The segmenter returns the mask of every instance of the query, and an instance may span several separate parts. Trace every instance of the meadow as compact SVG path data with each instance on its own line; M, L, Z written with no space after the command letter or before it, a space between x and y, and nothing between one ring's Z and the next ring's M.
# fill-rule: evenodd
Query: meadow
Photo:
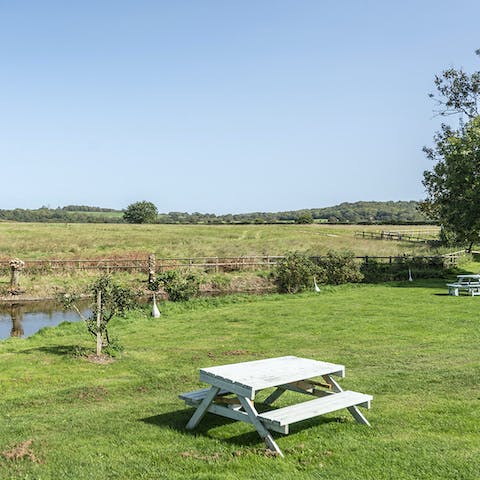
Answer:
M90 363L85 354L93 350L93 342L80 322L43 330L28 339L10 339L0 343L0 479L202 479L275 478L368 480L394 479L477 479L480 468L480 413L479 402L480 360L477 297L449 297L443 281L419 281L376 285L347 285L323 288L320 294L237 296L194 300L183 304L161 303L162 317L154 320L142 309L112 322L111 333L123 348L111 364ZM183 429L193 411L177 398L178 393L199 388L198 371L202 367L292 354L346 365L346 378L341 381L342 387L374 395L371 410L365 411L372 428L357 424L345 410L298 424L289 436L274 435L286 459L267 456L263 444L251 426L208 415L193 434ZM293 397L281 397L279 405L287 404Z
M325 225L321 224L303 225L155 225L26 223L0 222L0 258L6 259L17 257L29 260L46 259L117 257L154 253L161 258L212 256L279 255L296 250L320 256L330 250L349 250L360 256L371 255L431 254L431 250L427 245L395 241L385 241L357 238L353 234L358 230L374 231L391 230L431 230L432 226L391 226Z

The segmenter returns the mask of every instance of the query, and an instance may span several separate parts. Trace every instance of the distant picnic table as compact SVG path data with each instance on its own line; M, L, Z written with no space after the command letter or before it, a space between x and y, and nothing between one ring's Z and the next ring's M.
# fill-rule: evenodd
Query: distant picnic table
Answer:
M468 294L472 296L480 295L480 274L466 274L464 275L457 275L457 280L455 283L451 283L447 284L449 295L455 296L459 296L459 291L464 291Z
M279 357L200 369L200 379L211 387L178 395L188 405L197 407L187 426L187 430L195 428L207 412L252 424L269 449L283 457L282 452L273 438L270 431L288 434L290 424L342 409L346 408L359 423L370 424L357 407L370 408L371 395L350 391L344 391L332 376L345 377L345 366L293 356ZM268 388L275 388L261 404L269 406L285 392L290 391L306 394L318 398L292 405L259 413L256 408L254 401L257 393ZM321 377L321 381L311 379L316 377Z

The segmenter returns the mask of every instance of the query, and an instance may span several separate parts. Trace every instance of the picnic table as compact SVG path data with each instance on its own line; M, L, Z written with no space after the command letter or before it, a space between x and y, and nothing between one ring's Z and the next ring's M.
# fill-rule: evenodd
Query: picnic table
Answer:
M459 291L464 290L472 296L480 295L480 274L468 274L464 275L457 275L457 280L455 283L451 283L447 284L449 295L455 296L459 296Z
M269 449L283 457L282 453L272 436L271 431L288 434L290 424L342 409L346 408L358 423L370 424L357 407L370 408L371 395L350 391L344 391L332 376L343 378L345 374L345 367L341 365L293 356L280 357L218 366L200 369L200 379L211 387L178 395L186 404L197 408L187 424L186 429L194 429L199 423L207 412L252 424ZM292 391L315 397L315 399L259 413L256 408L254 401L258 392L274 388L262 404L270 407L285 391Z

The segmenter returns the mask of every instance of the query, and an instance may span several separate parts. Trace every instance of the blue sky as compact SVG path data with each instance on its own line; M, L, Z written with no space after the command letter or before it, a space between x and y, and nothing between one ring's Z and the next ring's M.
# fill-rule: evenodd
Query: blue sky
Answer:
M434 75L451 66L478 71L480 63L474 52L480 45L478 33L479 1L347 1L267 0L89 1L43 1L0 0L0 208L32 208L81 204L120 208L143 198L154 202L161 212L176 211L226 213L287 210L328 206L345 201L374 200L415 200L423 198L422 171L432 166L420 150L430 143L439 123L427 94L432 91Z

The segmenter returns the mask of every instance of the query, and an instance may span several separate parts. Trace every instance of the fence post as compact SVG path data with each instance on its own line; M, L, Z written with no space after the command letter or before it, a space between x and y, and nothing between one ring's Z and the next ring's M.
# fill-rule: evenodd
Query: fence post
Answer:
M25 265L25 263L21 260L17 258L13 258L15 259L10 260L9 264L11 272L10 287L10 291L15 291L19 286L19 281L20 273L23 269Z
M155 274L156 264L155 253L154 255L153 253L149 255L148 260L148 283L151 284L156 281L155 280Z

